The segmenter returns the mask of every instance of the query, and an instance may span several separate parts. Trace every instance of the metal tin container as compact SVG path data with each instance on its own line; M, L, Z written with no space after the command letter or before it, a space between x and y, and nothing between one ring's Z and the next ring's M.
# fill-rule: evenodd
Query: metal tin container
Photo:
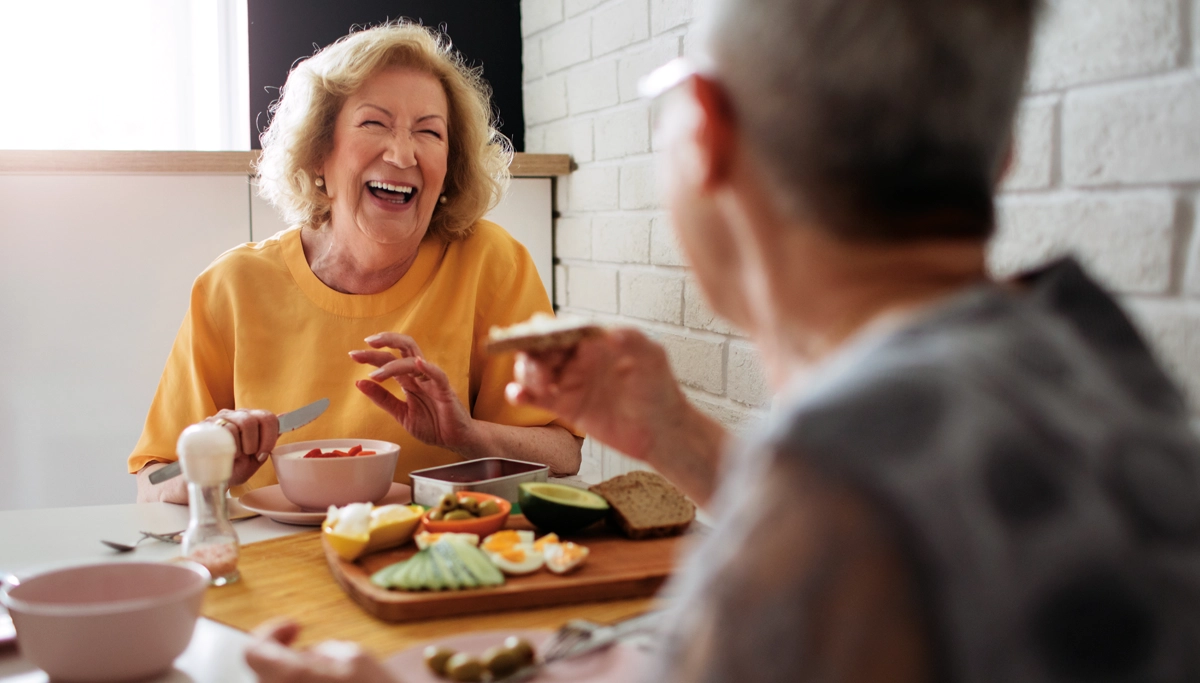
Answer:
M519 484L527 482L546 482L549 466L534 463L502 458L484 458L455 464L424 469L411 472L413 501L420 505L433 506L443 494L464 491L474 491L497 495L513 503L517 502Z

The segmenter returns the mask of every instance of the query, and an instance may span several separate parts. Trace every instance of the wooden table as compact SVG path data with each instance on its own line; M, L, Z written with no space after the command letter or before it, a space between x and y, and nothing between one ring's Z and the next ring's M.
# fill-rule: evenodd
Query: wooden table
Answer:
M327 566L318 530L244 546L240 560L241 580L231 586L210 589L205 601L203 616L246 631L273 616L288 616L304 626L300 640L301 646L330 639L356 641L376 654L385 656L431 639L477 630L556 628L570 619L581 618L603 623L615 621L647 611L655 606L655 599L649 598L569 605L535 610L513 611L392 625L370 616L351 600L335 582Z
M373 619L352 602L335 583L324 561L318 531L280 524L262 517L234 523L243 543L242 580L228 587L209 589L202 618L188 650L175 661L175 669L152 683L251 683L256 680L241 656L249 637L243 632L274 616L290 616L306 627L299 642L304 646L328 638L357 641L382 657L427 640L474 630L531 628L554 629L569 619L582 618L600 622L613 621L648 610L655 604L653 599L623 600L392 625ZM176 531L187 524L187 507L157 503L31 510L0 511L0 572L21 572L65 563L164 560L179 556L180 546L155 541L141 544L135 552L121 555L99 544L99 538L132 543L142 529L158 532ZM0 650L0 683L45 683L48 677L13 650Z

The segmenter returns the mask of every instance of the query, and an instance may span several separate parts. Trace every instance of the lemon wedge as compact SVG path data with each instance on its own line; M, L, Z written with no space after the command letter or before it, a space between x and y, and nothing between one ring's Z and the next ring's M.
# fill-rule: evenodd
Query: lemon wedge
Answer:
M336 532L331 524L327 520L322 527L324 539L343 560L352 561L361 555L366 549L370 540L370 534L354 535L347 535Z
M411 538L423 514L423 509L419 506L413 506L393 504L377 507L371 512L369 542L363 552L371 552L401 545Z
M388 505L375 508L367 504L354 504L341 509L331 508L322 526L323 536L331 548L345 561L352 561L366 553L402 545L410 539L420 520L423 510L418 506Z

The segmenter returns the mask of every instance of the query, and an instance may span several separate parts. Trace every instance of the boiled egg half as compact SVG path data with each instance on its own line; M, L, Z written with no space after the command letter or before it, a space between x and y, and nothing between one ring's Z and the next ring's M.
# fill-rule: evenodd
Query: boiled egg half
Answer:
M534 545L534 533L529 531L504 530L491 535L484 539L480 547L497 568L506 574L513 575L529 574L540 569L544 562L543 554Z

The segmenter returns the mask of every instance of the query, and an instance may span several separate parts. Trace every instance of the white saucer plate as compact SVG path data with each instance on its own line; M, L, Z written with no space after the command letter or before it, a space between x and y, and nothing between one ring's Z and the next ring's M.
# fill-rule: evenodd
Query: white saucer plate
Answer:
M289 501L283 494L280 485L273 485L248 492L238 499L239 503L247 509L260 514L280 523L305 526L319 526L326 518L326 511L312 511L306 510ZM388 492L376 505L399 504L407 504L411 502L411 488L405 484L393 483Z

